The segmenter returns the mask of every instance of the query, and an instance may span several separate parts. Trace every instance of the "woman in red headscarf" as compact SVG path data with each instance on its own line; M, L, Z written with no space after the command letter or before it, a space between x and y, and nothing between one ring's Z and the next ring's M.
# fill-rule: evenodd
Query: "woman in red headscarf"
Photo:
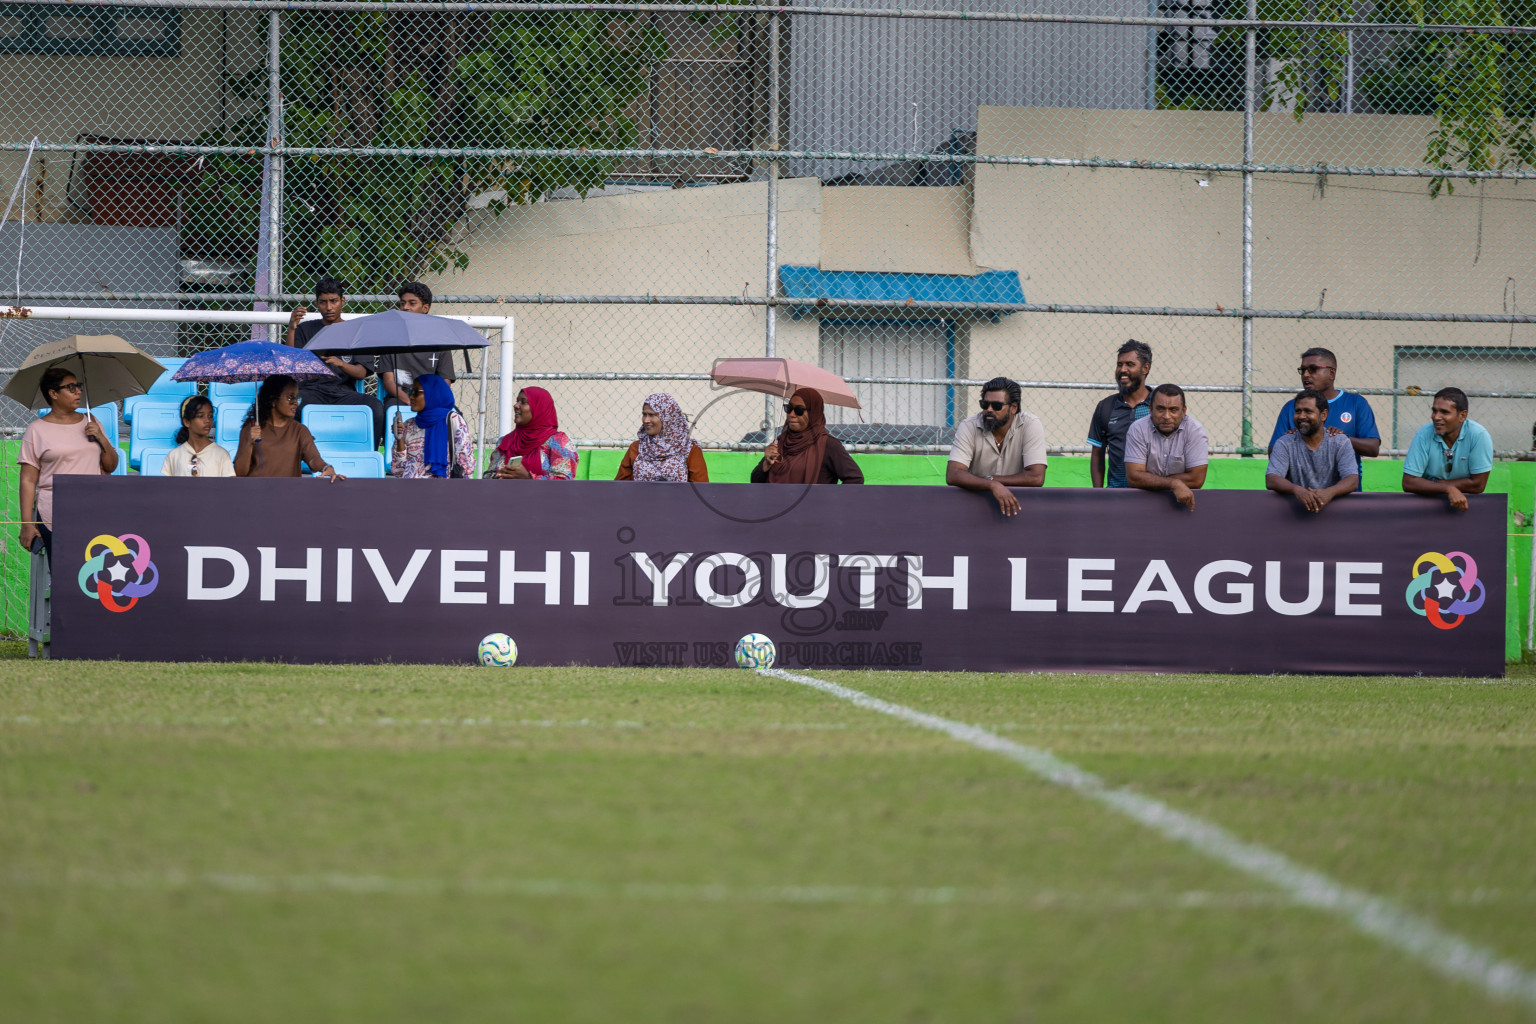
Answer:
M558 429L558 421L553 400L544 388L528 387L518 393L514 407L515 428L501 439L493 455L486 477L498 479L570 480L575 478L579 454L568 435Z
M764 458L752 472L751 482L794 483L829 483L864 484L862 472L840 442L826 430L824 404L818 391L804 389L796 391L785 406L786 423L778 438L767 446Z

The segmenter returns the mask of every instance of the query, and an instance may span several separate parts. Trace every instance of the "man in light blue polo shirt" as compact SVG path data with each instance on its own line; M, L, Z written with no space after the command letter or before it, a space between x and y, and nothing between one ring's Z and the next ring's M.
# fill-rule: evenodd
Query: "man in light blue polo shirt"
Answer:
M1361 482L1359 489L1363 489L1363 457L1375 457L1380 453L1381 439L1371 406L1363 396L1335 388L1337 358L1328 348L1314 347L1302 353L1298 369L1304 389L1316 390L1323 395L1329 406L1327 425L1330 430L1340 432L1349 440L1354 453L1357 475ZM1281 408L1269 445L1271 453L1282 436L1296 428L1293 400Z
M1430 495L1446 495L1452 508L1464 511L1468 506L1465 495L1483 493L1493 465L1493 445L1491 436L1485 428L1468 418L1469 404L1466 394L1460 388L1446 387L1435 394L1431 411L1431 423L1424 426L1414 435L1405 460L1402 487L1405 492Z

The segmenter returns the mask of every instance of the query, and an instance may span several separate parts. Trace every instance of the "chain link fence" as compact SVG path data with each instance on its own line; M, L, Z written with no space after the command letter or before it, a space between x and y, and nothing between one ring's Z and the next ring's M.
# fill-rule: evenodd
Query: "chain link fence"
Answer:
M1406 447L1439 386L1461 385L1506 458L1532 449L1536 364L1531 247L1536 234L1536 30L1517 4L1286 3L1213 0L918 3L897 12L860 0L839 7L672 4L446 3L327 0L134 0L94 7L51 1L0 5L0 64L13 88L0 116L0 182L18 189L0 230L0 293L17 306L118 306L172 311L291 309L323 274L349 282L352 312L385 307L402 281L421 279L438 295L433 312L515 317L517 380L549 387L567 431L587 447L628 445L646 393L669 390L697 417L696 438L711 447L759 445L773 404L712 391L705 377L715 358L769 353L820 364L848 377L865 406L836 427L848 441L886 450L936 453L975 404L975 384L1002 373L1019 379L1055 453L1079 452L1121 343L1133 337L1153 346L1152 378L1191 388L1190 408L1225 454L1262 453L1305 348L1337 352L1340 386L1370 395L1388 452ZM157 353L182 355L244 336L241 327L139 322L97 325ZM33 345L70 332L57 323L0 321L0 365L13 366ZM13 440L33 413L4 402L0 425ZM478 406L477 380L464 381L460 404ZM13 458L0 491L15 504Z

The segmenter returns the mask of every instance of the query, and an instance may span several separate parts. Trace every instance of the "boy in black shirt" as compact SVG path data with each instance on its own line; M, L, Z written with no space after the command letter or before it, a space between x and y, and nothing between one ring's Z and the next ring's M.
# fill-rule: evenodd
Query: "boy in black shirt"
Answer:
M363 405L369 407L373 415L375 448L383 442L384 408L380 400L355 390L355 382L366 378L371 371L369 365L347 356L328 355L320 357L334 375L331 380L302 382L299 387L300 404ZM326 276L315 283L315 308L322 315L320 320L303 321L310 310L303 305L292 311L287 332L287 344L294 347L305 347L323 327L339 322L345 302L345 283Z

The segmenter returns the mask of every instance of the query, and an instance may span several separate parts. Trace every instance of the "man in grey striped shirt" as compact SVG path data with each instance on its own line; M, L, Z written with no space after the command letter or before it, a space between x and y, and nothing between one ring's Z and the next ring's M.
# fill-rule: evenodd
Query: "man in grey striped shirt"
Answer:
M1172 492L1177 503L1192 511L1195 505L1194 491L1204 485L1208 464L1208 436L1202 425L1187 413L1185 394L1179 386L1166 382L1152 392L1150 415L1134 422L1126 436L1124 457L1129 487Z

